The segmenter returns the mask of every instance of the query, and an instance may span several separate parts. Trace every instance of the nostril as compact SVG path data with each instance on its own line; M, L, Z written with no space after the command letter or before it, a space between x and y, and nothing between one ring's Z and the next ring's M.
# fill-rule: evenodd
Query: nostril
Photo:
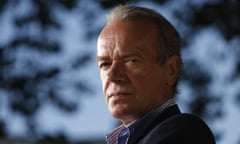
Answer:
M124 82L126 78L126 74L125 73L124 68L121 64L120 62L116 62L112 64L111 67L108 72L108 76L109 80L117 82Z
M109 80L119 82L124 82L125 80L125 74L123 72L117 71L119 72L110 72L108 76Z
M117 80L119 82L124 82L124 78L122 77Z

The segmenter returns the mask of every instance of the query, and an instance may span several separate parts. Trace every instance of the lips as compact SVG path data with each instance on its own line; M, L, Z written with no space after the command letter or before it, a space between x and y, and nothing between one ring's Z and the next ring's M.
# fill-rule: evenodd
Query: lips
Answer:
M126 92L117 92L109 94L109 97L117 96L117 97L130 95L132 93Z
M115 93L111 93L106 97L108 98L106 98L108 103L113 104L119 104L119 101L121 103L127 99L130 98L131 93L127 92L113 92Z
M122 98L126 97L130 95L133 95L134 94L134 90L129 86L128 87L122 86L110 85L106 88L106 92L105 94L107 95L105 95L107 99L114 97L115 98Z

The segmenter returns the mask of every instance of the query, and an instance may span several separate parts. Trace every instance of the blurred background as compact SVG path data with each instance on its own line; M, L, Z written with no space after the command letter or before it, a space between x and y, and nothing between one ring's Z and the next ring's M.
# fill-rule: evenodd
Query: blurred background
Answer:
M106 15L115 5L127 3L151 8L163 14L179 31L184 41L182 52L184 65L176 99L183 111L198 115L205 120L213 131L218 144L240 144L240 128L238 124L240 116L240 2L236 0L111 0L0 0L0 144L42 144L46 143L69 144L99 144L104 143L105 134L115 127L119 123L109 115L103 98L97 66L95 61L97 36L104 24Z

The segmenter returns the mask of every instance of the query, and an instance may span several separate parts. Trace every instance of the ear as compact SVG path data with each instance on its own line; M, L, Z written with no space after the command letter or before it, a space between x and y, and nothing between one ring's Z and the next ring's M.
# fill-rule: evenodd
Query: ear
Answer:
M178 56L171 56L167 61L166 65L167 67L166 66L167 70L167 84L173 86L176 82L179 76L180 70L180 57Z

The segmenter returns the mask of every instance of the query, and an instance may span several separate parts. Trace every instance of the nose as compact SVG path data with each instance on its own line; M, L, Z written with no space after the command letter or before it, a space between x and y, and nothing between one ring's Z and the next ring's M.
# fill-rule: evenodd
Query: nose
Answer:
M114 61L111 66L107 73L107 77L109 81L118 82L116 83L121 83L126 81L126 76L124 64L120 61Z

